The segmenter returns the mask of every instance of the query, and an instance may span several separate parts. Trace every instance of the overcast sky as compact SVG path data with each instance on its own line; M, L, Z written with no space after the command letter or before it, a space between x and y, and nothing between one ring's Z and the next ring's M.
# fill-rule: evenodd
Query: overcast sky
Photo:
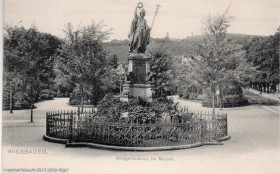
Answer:
M155 20L151 35L153 37L164 37L168 31L170 38L184 38L188 36L201 34L202 20L206 18L209 13L214 15L223 13L230 4L230 15L234 17L229 28L229 33L236 33L258 35L273 35L280 25L279 0L142 0L146 13L147 25L151 25L157 3L161 5L159 12ZM126 39L129 31L131 21L132 21L134 10L139 0L4 0L4 23L10 25L15 25L20 21L22 26L29 27L34 23L40 31L53 34L59 37L63 37L63 29L68 22L72 23L76 26L80 24L82 26L89 24L93 20L97 22L103 20L108 27L113 29L113 33L109 39Z

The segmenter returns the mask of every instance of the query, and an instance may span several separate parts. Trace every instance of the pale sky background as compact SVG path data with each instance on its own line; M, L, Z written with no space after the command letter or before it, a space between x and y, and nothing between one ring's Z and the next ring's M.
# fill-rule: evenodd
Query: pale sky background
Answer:
M236 33L256 35L273 35L276 31L280 24L279 0L142 0L146 13L146 19L149 25L151 25L154 14L156 8L156 4L160 4L161 7L155 21L151 35L155 38L165 37L168 31L170 38L184 38L188 36L201 34L202 22L210 12L212 15L223 13L227 7L231 4L230 11L230 15L234 17L229 28L229 33ZM16 25L20 20L22 25L28 28L33 24L37 25L38 30L42 32L50 33L62 38L64 36L62 31L66 24L70 22L75 26L83 26L87 25L93 20L97 22L103 20L108 27L113 29L113 33L108 40L117 39L126 39L128 34L133 16L134 10L139 0L4 0L3 11L4 9L4 23L10 25Z

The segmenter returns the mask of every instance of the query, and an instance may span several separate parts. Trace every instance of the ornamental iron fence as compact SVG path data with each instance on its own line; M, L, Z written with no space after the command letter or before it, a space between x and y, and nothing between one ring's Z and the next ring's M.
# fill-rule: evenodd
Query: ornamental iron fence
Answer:
M111 123L105 122L100 122L100 120L96 118L96 111L86 111L82 113L78 111L55 111L55 112L46 112L46 135L55 138L66 139L72 142L83 142L117 146L136 147L151 147L174 146L185 145L199 143L216 142L228 135L227 116L226 114L219 115L215 115L207 113L198 113L187 111L182 112L177 115L172 117L168 116L163 116L161 119L154 123L145 124L126 120Z

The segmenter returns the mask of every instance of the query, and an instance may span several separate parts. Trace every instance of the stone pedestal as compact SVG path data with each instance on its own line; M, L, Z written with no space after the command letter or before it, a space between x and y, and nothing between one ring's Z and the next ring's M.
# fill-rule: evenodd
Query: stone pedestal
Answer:
M129 81L124 84L123 87L123 92L121 98L122 101L128 101L134 98L138 98L139 97L149 102L152 102L152 89L151 91L152 85L147 82L146 81L147 75L150 71L150 67L151 57L150 58L147 54L135 53L131 53L128 57L128 63L129 61L128 69L128 73L133 74L133 78L130 83Z

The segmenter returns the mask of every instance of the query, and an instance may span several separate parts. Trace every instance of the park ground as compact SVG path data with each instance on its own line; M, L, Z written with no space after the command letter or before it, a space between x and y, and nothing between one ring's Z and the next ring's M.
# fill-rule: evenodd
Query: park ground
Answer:
M30 123L30 110L14 111L13 115L7 111L3 111L2 126L2 173L46 173L101 174L120 173L149 174L147 173L160 174L169 174L173 173L192 174L275 174L279 173L279 154L279 133L279 106L273 106L252 105L238 108L228 108L221 110L216 110L222 113L228 113L228 118L229 132L231 139L222 143L224 145L209 145L188 149L168 151L142 152L136 152L114 151L101 149L79 148L67 148L62 144L57 144L44 141L42 137L45 133L46 112L54 110L70 110L75 108L67 105L68 98L56 98L52 100L36 103L37 109L34 110L34 123ZM200 103L192 102L175 98L175 101L179 101L181 105L187 107L192 110L207 112L211 112L211 108L202 108ZM40 149L47 152L43 154L24 154L8 153L12 150L27 150ZM34 168L38 172L12 172L7 169L21 169L26 170ZM42 167L42 171L47 170L46 172L41 172L37 169Z

